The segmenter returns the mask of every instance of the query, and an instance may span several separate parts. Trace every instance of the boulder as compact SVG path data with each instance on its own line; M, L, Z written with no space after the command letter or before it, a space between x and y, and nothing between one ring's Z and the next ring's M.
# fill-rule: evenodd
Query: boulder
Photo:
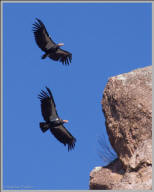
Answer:
M113 77L109 79L104 91L102 102L102 108L105 116L107 133L108 133L109 139L113 148L116 152L119 158L106 167L102 167L98 170L93 170L90 175L90 189L118 189L132 189L136 190L147 189L152 189L152 66L143 68L135 70L128 73L123 74Z

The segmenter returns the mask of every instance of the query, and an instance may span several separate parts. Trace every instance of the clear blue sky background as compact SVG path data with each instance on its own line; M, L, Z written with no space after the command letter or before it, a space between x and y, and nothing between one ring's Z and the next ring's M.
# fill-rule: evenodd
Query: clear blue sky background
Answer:
M115 158L117 155L109 155L106 151L106 145L109 145L106 133L104 116L102 112L101 102L103 92L109 77L118 75L122 73L126 73L137 68L141 68L152 64L152 4L145 3L136 4L118 3L114 4L110 3L46 3L5 3L3 6L3 96L4 100L3 117L3 185L5 189L88 189L90 171L96 166L104 166ZM75 150L68 152L66 148L54 138L49 131L43 134L39 127L39 122L43 120L40 108L40 103L37 97L38 93L47 85L52 91L60 118L70 120L66 127L77 139ZM55 42L62 42L65 44L63 48L72 52L72 64L69 66L64 66L60 63L49 59L41 60L43 53L36 45L32 31L32 26L36 17L41 19L44 23L48 32ZM100 158L100 151L102 151L102 155L108 157L106 161ZM104 141L102 146L97 142L101 136Z

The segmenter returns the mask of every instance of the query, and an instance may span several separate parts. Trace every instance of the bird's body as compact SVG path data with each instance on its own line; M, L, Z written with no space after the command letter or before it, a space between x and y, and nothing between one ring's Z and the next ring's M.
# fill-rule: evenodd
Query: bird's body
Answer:
M44 132L50 128L54 128L60 125L64 124L63 120L62 120L58 118L54 119L53 119L49 121L45 122L40 122L40 127L43 132Z
M53 57L54 58L54 54L55 56L56 52L59 48L59 46L55 44L56 45L52 45L54 46L52 47L46 51L46 52L42 57L42 59L45 59L47 57ZM53 59L53 60L54 60L55 59Z
M51 38L48 34L47 30L46 30L45 26L41 20L37 19L36 20L38 21L33 24L34 25L33 29L35 40L40 49L46 53L42 56L42 59L46 59L44 58L48 57L56 61L60 61L64 64L70 65L68 64L71 63L72 58L72 54L71 53L60 48L60 47L64 45L65 44L61 43L56 44Z
M65 145L68 145L68 150L73 149L75 145L76 140L71 134L63 125L64 123L68 122L67 120L63 120L60 118L59 117L56 110L56 106L51 92L49 88L46 87L46 88L48 92L46 92L42 90L40 94L39 93L39 98L41 102L41 110L43 117L45 121L46 122L40 122L40 127L42 131L43 132L48 131L46 130L50 129L51 133L62 143Z

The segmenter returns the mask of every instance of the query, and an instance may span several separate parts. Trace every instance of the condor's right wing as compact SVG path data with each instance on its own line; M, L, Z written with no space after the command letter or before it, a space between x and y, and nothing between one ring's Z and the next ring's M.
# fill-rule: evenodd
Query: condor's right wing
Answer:
M42 90L41 91L39 95L38 96L39 100L40 98L41 104L41 109L42 115L45 121L50 121L54 119L59 118L56 110L56 106L51 92L49 88L47 87L46 86L47 91L48 92L46 92Z
M33 30L35 38L35 40L40 49L41 49L45 52L51 48L55 45L56 45L55 43L50 37L45 27L45 26L42 21L36 18L37 22L36 21L33 25Z

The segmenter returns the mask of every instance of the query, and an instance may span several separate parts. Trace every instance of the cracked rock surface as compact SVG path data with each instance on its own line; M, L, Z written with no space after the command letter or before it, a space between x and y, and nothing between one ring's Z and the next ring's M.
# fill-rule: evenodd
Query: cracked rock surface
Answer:
M105 167L100 167L90 173L90 189L110 189L114 190L123 189L130 189L139 190L152 189L152 66L151 66L135 70L128 73L123 74L113 77L109 79L103 94L102 106L106 121L106 127L109 137L112 146L118 155L118 159L113 162L109 165Z

